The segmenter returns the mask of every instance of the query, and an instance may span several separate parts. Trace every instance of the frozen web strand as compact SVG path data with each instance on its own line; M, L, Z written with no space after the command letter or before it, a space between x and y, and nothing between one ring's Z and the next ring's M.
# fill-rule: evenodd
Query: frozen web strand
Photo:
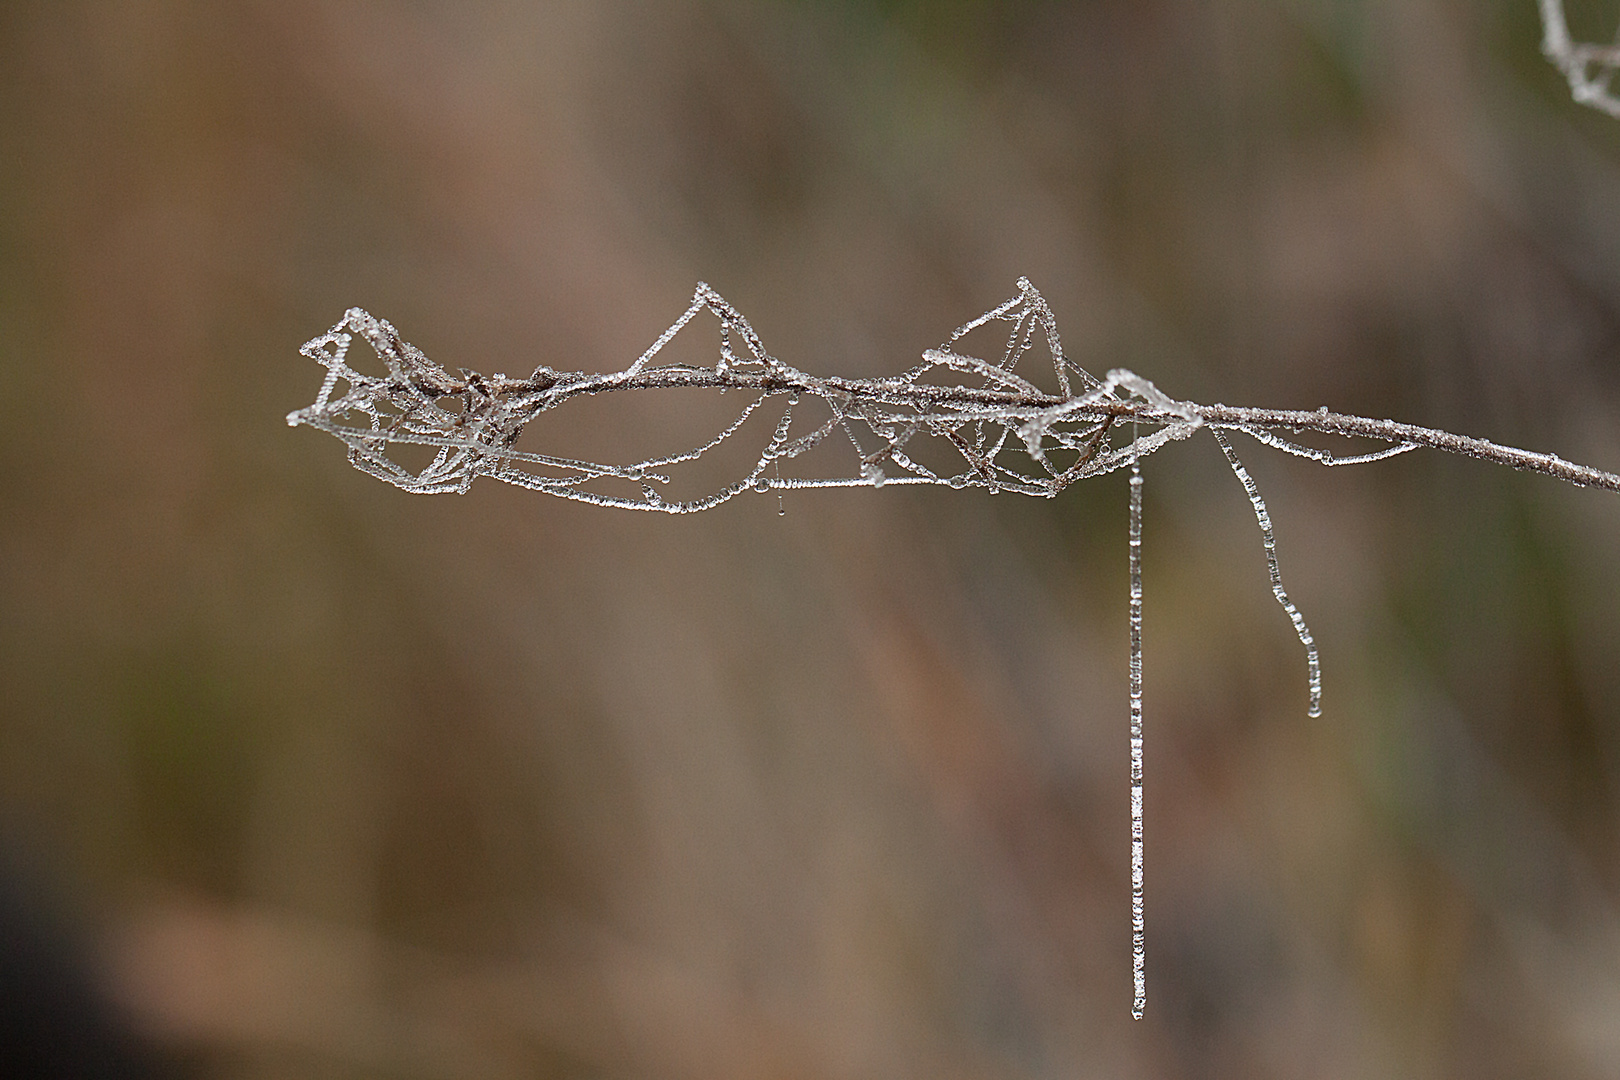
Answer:
M1262 443L1290 454L1328 466L1364 464L1382 460L1409 452L1418 448L1416 443L1403 442L1372 452L1356 455L1342 456L1317 448L1302 445L1283 438L1266 429L1246 426L1234 426L1232 430L1241 430Z
M1129 643L1130 759L1132 962L1134 997L1131 1011L1134 1019L1141 1020L1145 1012L1145 918L1143 796L1143 710L1141 549L1142 479L1139 463L1133 460L1129 483Z
M1260 528L1273 594L1291 621L1307 655L1309 691L1308 715L1314 718L1321 716L1321 681L1318 654L1312 635L1302 616L1285 591L1276 554L1276 545L1271 519L1257 486L1237 456L1230 442L1219 428L1211 428L1211 432L1219 444L1231 467L1246 491Z

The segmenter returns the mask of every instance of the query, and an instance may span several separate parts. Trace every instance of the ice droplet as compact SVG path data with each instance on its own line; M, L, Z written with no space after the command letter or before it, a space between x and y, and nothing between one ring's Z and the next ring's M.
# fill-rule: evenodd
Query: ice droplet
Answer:
M880 467L874 463L863 463L861 471L864 478L874 487L881 487L887 478Z

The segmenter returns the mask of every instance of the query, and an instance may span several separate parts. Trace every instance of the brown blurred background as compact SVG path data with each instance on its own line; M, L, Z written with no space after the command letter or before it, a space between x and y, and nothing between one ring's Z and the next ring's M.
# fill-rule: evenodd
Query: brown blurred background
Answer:
M596 510L481 481L467 497L413 498L351 470L333 440L283 423L320 385L297 346L363 304L450 368L616 370L645 348L705 278L749 316L775 354L812 372L896 372L1029 275L1054 305L1069 354L1094 371L1127 364L1181 398L1391 415L1620 469L1620 123L1578 106L1540 54L1535 0L689 0L685 2L10 0L0 8L0 836L16 906L174 1076L244 1078L1620 1077L1620 498L1428 453L1334 471L1240 442L1275 516L1285 576L1322 646L1326 715L1306 719L1304 659L1269 591L1254 517L1211 440L1178 443L1146 463L1149 1017L1130 1021L1124 479L1116 474L1046 501L905 488L752 496L686 519ZM1577 37L1608 41L1620 13L1596 1L1570 8ZM668 402L642 400L629 422L657 427ZM33 960L4 976L24 999Z

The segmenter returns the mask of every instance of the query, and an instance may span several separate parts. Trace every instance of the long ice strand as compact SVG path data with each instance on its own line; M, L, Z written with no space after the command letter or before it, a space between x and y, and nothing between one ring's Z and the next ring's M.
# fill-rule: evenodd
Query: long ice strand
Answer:
M1139 463L1133 459L1131 464L1129 526L1129 623L1130 645L1129 671L1130 723L1132 941L1132 962L1134 991L1132 1017L1141 1020L1145 1010L1145 914L1143 818L1143 714L1141 545L1142 479Z
M1262 534L1264 550L1274 596L1290 619L1307 654L1309 693L1308 715L1314 718L1321 716L1321 680L1318 656L1314 640L1301 614L1289 598L1282 583L1271 519L1257 486L1236 455L1229 441L1219 429L1211 427L1211 431L1248 495Z

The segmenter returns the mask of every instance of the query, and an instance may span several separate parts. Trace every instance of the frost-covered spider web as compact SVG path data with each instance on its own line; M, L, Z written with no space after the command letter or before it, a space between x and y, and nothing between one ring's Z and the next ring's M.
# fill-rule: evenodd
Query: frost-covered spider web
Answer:
M1046 302L1027 280L1020 280L1018 295L955 331L941 347L924 352L921 363L894 377L867 380L812 376L773 357L745 318L707 285L700 284L688 309L628 369L606 376L539 368L525 378L447 371L401 338L391 325L357 308L301 350L329 370L315 404L288 416L289 423L315 426L343 440L356 467L407 490L420 493L463 492L481 475L561 497L621 508L683 513L711 508L744 492L861 485L932 484L1051 496L1077 480L1112 472L1201 426L1145 381L1120 369L1101 381L1064 357L1054 318ZM625 390L698 386L749 393L735 420L698 446L638 460L594 461L521 449L516 445L527 426L571 399ZM773 431L744 474L693 499L665 495L679 471L734 440L749 422L768 411ZM665 347L705 311L719 320L719 353L711 367L665 361ZM1110 444L1110 429L1130 396L1165 408L1162 415L1137 416L1157 429L1121 447ZM1010 323L1004 346L993 362L957 350L960 339L983 326ZM1015 370L1040 343L1050 355L1059 393L1047 393ZM846 447L839 468L808 474L790 467L810 451L837 445ZM348 355L356 337L368 344L386 370L374 376L350 365ZM432 460L414 469L402 463L398 449L410 445L432 448ZM952 465L926 464L915 449L924 442L947 448Z
M771 355L747 320L709 286L700 283L687 310L631 366L610 375L560 371L543 365L524 378L446 370L403 339L390 324L356 308L301 351L327 368L315 404L288 415L289 424L314 426L342 440L355 467L406 490L420 493L465 492L480 475L595 505L670 513L702 511L747 492L895 484L938 485L1051 497L1077 481L1129 468L1131 839L1134 1015L1140 1019L1145 1005L1144 963L1141 459L1207 426L1246 491L1260 527L1272 589L1307 652L1310 715L1320 713L1320 676L1313 636L1283 588L1270 514L1224 431L1243 430L1269 445L1329 465L1374 460L1414 448L1412 440L1445 434L1328 413L1267 412L1176 401L1127 369L1113 369L1100 380L1065 357L1051 309L1029 281L1020 278L1017 295L960 327L912 368L890 378L860 379L809 375ZM519 447L526 429L546 427L546 414L577 398L674 387L743 394L735 418L697 445L634 460L596 461ZM742 473L690 499L667 496L678 473L744 440L748 431L764 441L745 451ZM1390 445L1373 453L1345 458L1285 439L1275 430L1301 427L1374 437ZM667 358L670 343L705 312L718 320L718 352L711 364L692 365ZM1049 356L1054 393L1019 373L1019 364L1038 351ZM382 370L369 374L349 361L356 339L368 346ZM991 358L971 355L965 341L1000 329ZM401 460L412 451L430 460L413 468ZM1546 464L1529 454L1527 468Z
M1620 65L1620 32L1614 44L1603 45L1575 42L1571 36L1562 0L1539 0L1544 32L1542 50L1566 77L1574 99L1620 118L1620 100L1611 84Z

